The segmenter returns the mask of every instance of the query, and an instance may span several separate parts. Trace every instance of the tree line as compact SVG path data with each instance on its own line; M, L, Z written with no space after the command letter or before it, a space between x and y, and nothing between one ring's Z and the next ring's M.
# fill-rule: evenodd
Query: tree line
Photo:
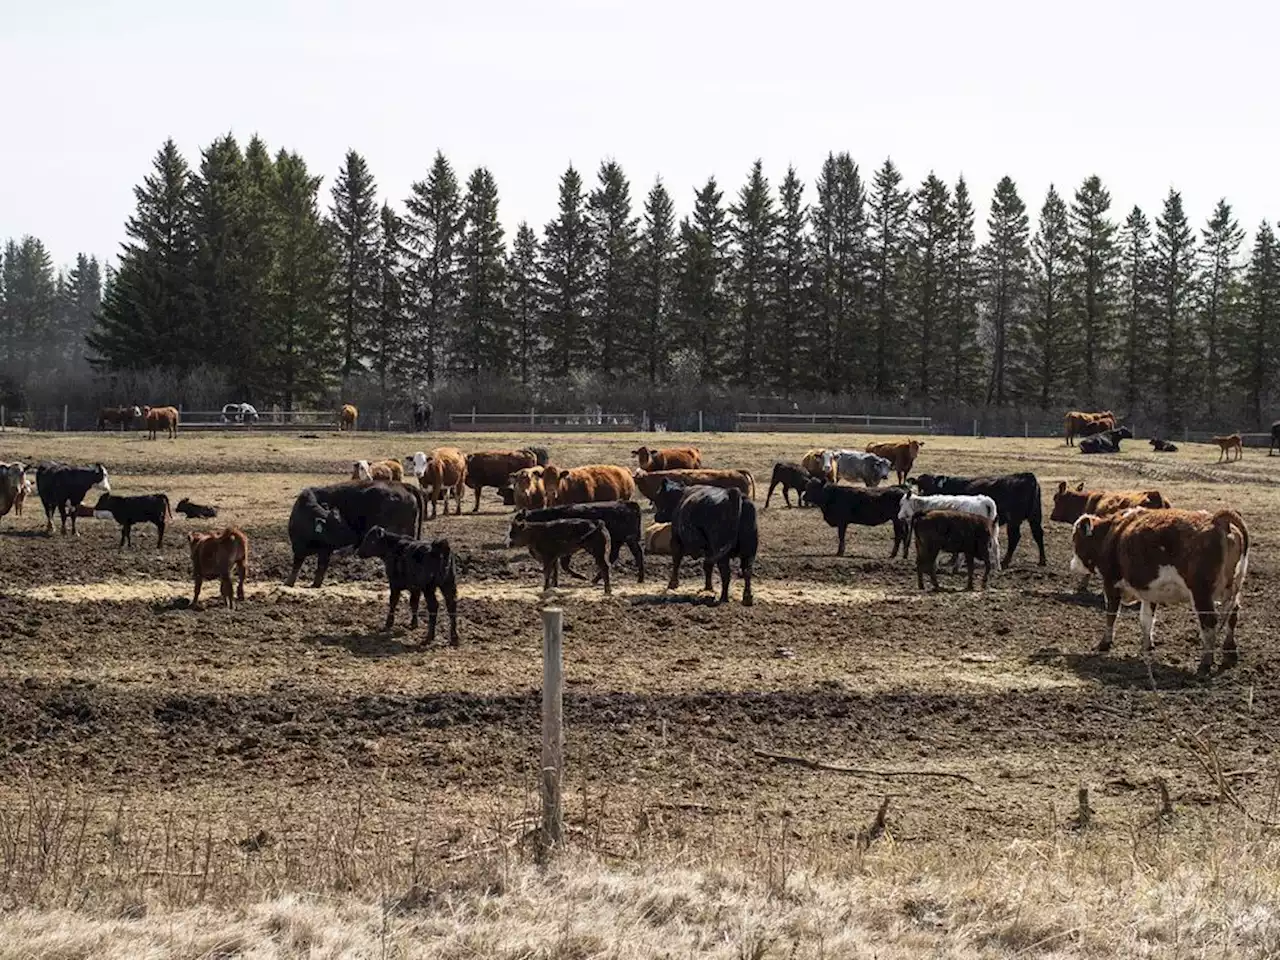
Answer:
M1118 212L1100 177L1090 176L1067 195L1050 186L1034 222L1011 177L997 183L980 244L969 186L930 175L913 187L888 159L867 176L847 152L828 155L810 191L791 168L774 188L758 160L730 197L713 177L698 188L684 217L660 179L637 205L622 166L607 159L589 185L572 165L560 176L556 216L540 230L521 222L509 239L500 221L498 183L485 166L462 178L442 153L397 206L380 197L372 172L357 151L349 151L327 194L298 154L224 136L203 149L196 169L167 141L141 184L117 268L110 273L85 353L96 369L112 372L211 366L223 373L236 398L292 406L359 385L385 400L424 397L453 382L500 382L555 394L569 378L591 377L601 385L691 383L791 399L841 394L921 408L939 404L1144 409L1172 430L1201 415L1264 420L1277 389L1280 277L1274 229L1264 221L1249 241L1225 199L1197 229L1172 189L1157 212Z

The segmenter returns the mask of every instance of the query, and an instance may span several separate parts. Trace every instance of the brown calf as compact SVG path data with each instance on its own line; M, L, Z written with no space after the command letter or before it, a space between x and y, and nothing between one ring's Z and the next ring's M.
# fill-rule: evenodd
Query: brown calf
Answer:
M549 464L543 471L543 485L548 506L582 503L631 500L634 494L635 486L631 475L625 468L612 465L588 465L563 471Z
M915 516L913 526L916 543L918 589L924 590L924 574L928 574L935 593L939 588L936 572L938 554L944 551L965 556L968 575L967 590L973 591L975 557L984 562L983 590L987 587L993 554L998 557L998 551L991 522L985 516L949 510L931 510Z
M649 471L680 469L696 469L701 467L701 456L699 448L695 447L654 449L643 446L631 452L637 458L641 470Z
M533 557L542 562L544 570L544 591L558 586L559 561L581 550L590 553L597 565L597 580L603 580L605 595L611 593L608 557L610 549L610 540L607 527L601 520L565 519L539 523L527 522L518 518L512 520L507 537L507 546L526 546Z
M392 459L371 462L363 460L354 463L351 480L364 480L403 481L404 475L403 465L399 461Z
M513 491L513 504L518 509L538 509L546 506L546 493L543 480L545 467L528 467L515 472L509 478L509 483Z
M1066 481L1061 481L1054 497L1050 521L1073 523L1082 515L1089 514L1100 516L1109 515L1131 507L1142 507L1154 509L1170 508L1172 504L1157 490L1085 490L1082 481L1074 490L1068 489Z
M437 501L443 498L445 505L445 516L449 513L449 498L451 494L455 502L455 513L460 516L463 491L467 474L467 459L460 449L449 447L439 447L432 450L425 462L418 484L426 491L430 504L430 516L434 519L437 514Z
M650 500L654 500L661 489L664 480L672 480L687 487L697 485L708 486L739 490L747 499L754 499L755 487L753 475L746 469L701 469L697 470L674 470L647 472L633 469L632 474L636 487Z
M876 442L870 443L865 447L866 452L872 453L889 460L897 475L897 481L899 485L905 483L920 450L924 445L923 441L913 440L906 440Z
M1223 437L1213 437L1212 442L1220 447L1220 456L1218 462L1222 462L1226 459L1231 459L1228 454L1232 451L1235 451L1236 455L1234 459L1240 459L1243 451L1243 445L1241 436L1237 433Z
M356 426L358 418L358 411L357 407L351 404L345 404L338 413L338 425L340 431L354 430Z
M198 605L202 584L205 579L219 579L222 599L228 609L234 608L231 574L232 566L236 569L238 577L235 599L243 602L249 552L248 539L244 532L234 527L228 527L219 533L192 532L189 536L194 584L192 608Z

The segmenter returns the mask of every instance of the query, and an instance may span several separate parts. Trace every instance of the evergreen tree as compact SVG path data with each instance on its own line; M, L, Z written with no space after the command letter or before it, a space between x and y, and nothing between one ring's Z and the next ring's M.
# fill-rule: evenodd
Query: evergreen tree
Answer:
M951 280L948 269L948 260L956 235L955 212L950 191L945 183L931 172L917 193L909 227L908 264L906 287L909 301L908 320L909 342L914 345L916 368L913 385L919 397L926 401L945 389L944 374L944 343L948 293Z
M1196 347L1193 337L1193 308L1196 256L1194 235L1185 215L1180 194L1172 189L1166 198L1161 216L1157 218L1154 243L1153 276L1156 315L1155 336L1159 392L1163 399L1164 426L1172 432L1184 426L1185 413L1190 401L1188 387L1192 380Z
M388 412L387 407L394 377L409 347L406 310L407 294L404 278L404 229L402 221L388 204L384 203L380 210L373 261L375 286L374 291L374 310L369 332L368 350L373 371L378 381L381 419L385 422Z
M1277 365L1274 356L1280 345L1280 253L1272 226L1264 221L1257 232L1246 274L1244 302L1240 324L1233 339L1234 365L1244 389L1246 413L1254 427L1263 428L1263 406L1274 396Z
M243 312L244 283L241 276L244 250L243 219L240 209L244 161L239 145L232 135L227 135L216 140L202 152L200 172L192 178L192 229L195 243L194 286L201 310L198 346L204 361L227 369L235 363L238 322Z
M278 395L277 385L272 379L268 366L270 324L276 296L275 284L279 225L276 209L279 186L276 166L264 142L255 135L246 146L238 200L241 241L237 274L241 287L238 316L233 326L234 336L230 337L228 354L232 360L226 372L237 395L250 403Z
M377 297L379 282L378 253L380 224L374 179L364 158L354 150L348 150L342 168L331 189L330 228L332 232L337 264L334 291L342 360L341 371L344 383L361 369L378 306Z
M726 340L730 303L725 287L730 264L728 250L731 235L726 213L721 204L722 195L713 176L696 194L692 217L682 220L680 264L678 269L676 339L691 346L698 361L701 380L705 383L718 382L726 365Z
M780 209L770 291L774 312L774 321L766 333L762 351L767 374L786 397L790 397L799 380L799 363L804 347L803 341L809 316L810 292L807 279L812 269L810 239L807 232L808 210L803 201L803 186L793 166L789 168L780 188Z
M545 369L551 379L563 379L572 371L587 369L591 364L590 342L587 335L587 318L591 289L590 274L591 244L580 175L571 165L560 179L558 217L546 225L543 246L543 292L546 297L543 314L543 327L546 343Z
M1125 221L1121 234L1120 247L1123 302L1121 310L1121 333L1123 364L1124 397L1126 408L1133 411L1153 380L1148 374L1148 349L1153 339L1153 273L1150 224L1142 210L1135 206Z
M960 176L953 191L952 218L954 233L946 252L946 289L943 339L945 350L945 370L943 383L947 396L960 400L974 400L983 370L983 356L978 334L979 266L975 230L976 215L964 178Z
M1072 306L1077 319L1082 351L1079 384L1081 396L1087 409L1096 409L1098 405L1099 374L1112 341L1118 284L1118 253L1115 240L1117 228L1108 216L1112 200L1098 176L1089 176L1076 192L1071 209L1072 255L1070 274Z
M457 328L452 339L455 345L453 365L458 372L475 380L483 370L504 375L509 371L512 346L506 320L506 272L503 230L498 219L498 190L492 174L485 167L479 167L469 177L463 207L462 227L458 243L458 274L460 295Z
M1204 346L1205 366L1205 411L1210 421L1216 420L1226 350L1224 341L1234 321L1237 297L1238 257L1244 234L1225 199L1220 199L1206 227L1202 232L1201 265L1199 273L1200 303L1199 337Z
M1069 306L1073 254L1067 205L1051 184L1038 219L1039 225L1031 244L1034 267L1035 308L1030 313L1020 375L1022 396L1035 401L1043 411L1048 409L1074 377L1080 354L1077 332Z
M64 369L73 372L82 369L84 365L84 339L92 328L95 316L100 309L102 297L102 278L100 266L96 258L81 253L77 255L76 264L68 274L63 290L65 325L60 331L59 340L63 356Z
M809 389L833 391L853 385L860 367L859 357L865 352L867 330L863 315L867 253L866 196L857 166L847 153L827 156L816 185L817 203L812 212L815 255L814 299L819 331L811 342L811 352L803 367L809 374L803 385Z
M508 289L506 307L514 338L514 367L522 385L529 385L536 374L541 345L539 334L541 304L543 300L540 257L536 232L523 220L518 227L507 264Z
M1024 333L1028 284L1028 239L1029 225L1025 205L1018 195L1016 186L1010 177L1005 176L997 184L988 221L988 240L982 251L982 282L991 330L991 366L986 403L1004 407L1011 397L1011 376L1010 351Z
M10 237L6 241L3 255L0 259L0 369L9 369L13 358L18 355L17 338L17 326L10 298L10 292L16 289L18 265L18 243Z
M872 363L866 383L877 397L885 397L899 388L901 378L895 363L905 346L901 336L907 284L908 231L911 199L909 191L902 187L902 176L888 158L875 175L868 204L870 226L868 247L870 270L868 281L868 301L870 309Z
M451 165L441 152L437 153L426 179L412 184L410 197L406 201L405 223L412 274L414 333L412 339L415 347L408 372L413 379L424 378L429 385L434 385L446 345L443 340L445 331L453 329L458 297L457 270L455 247L462 213L458 182Z
M51 368L55 361L54 351L60 349L56 339L59 307L58 282L49 252L40 240L28 235L17 244L9 243L5 257L4 306L3 316L5 328L0 336L5 346L3 369L14 375L28 376Z
M641 366L651 385L665 378L675 296L676 270L676 244L674 204L661 180L655 182L646 199L643 232L638 242L637 259L637 310L640 322Z
M600 371L607 379L632 369L639 345L635 341L637 302L636 254L638 221L632 214L629 184L621 168L614 160L602 162L598 175L599 185L588 198L588 221L592 239L590 307L594 346L598 353Z
M764 342L773 317L772 288L776 265L775 236L778 220L768 183L763 174L761 160L756 160L746 183L739 192L738 202L729 209L733 218L730 229L734 243L731 270L727 279L736 314L733 340L739 345L739 357L728 359L735 369L730 372L739 383L749 386L758 384L764 379L762 365Z

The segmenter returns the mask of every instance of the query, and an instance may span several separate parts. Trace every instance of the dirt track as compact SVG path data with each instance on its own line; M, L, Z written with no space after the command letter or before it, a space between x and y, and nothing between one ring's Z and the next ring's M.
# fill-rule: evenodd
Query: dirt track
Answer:
M626 838L644 806L682 806L685 843L712 831L745 831L761 812L788 812L799 835L849 837L865 826L886 792L897 794L892 824L899 840L1043 837L1051 808L1070 813L1079 781L1090 783L1100 829L1127 832L1155 806L1154 777L1164 777L1180 810L1211 805L1215 790L1177 735L1205 726L1227 769L1246 770L1235 786L1259 810L1271 786L1279 713L1280 617L1274 607L1280 462L1251 449L1240 463L1216 466L1212 449L1187 444L1177 456L1154 456L1140 443L1120 457L1083 458L1057 441L929 438L916 471L965 475L1034 470L1048 500L1059 478L1115 487L1157 486L1180 507L1238 506L1256 538L1240 631L1241 665L1204 683L1194 677L1198 640L1189 610L1161 610L1152 672L1139 656L1136 613L1125 613L1111 655L1090 653L1103 628L1099 597L1077 598L1067 576L1068 528L1047 523L1049 566L1040 569L1026 531L1012 565L983 593L919 594L913 561L889 560L889 528L851 528L849 557L835 558L835 536L816 511L786 510L778 497L763 517L756 607L743 609L737 580L730 606L708 606L695 564L674 596L663 595L669 561L654 557L650 581L638 588L627 560L611 600L589 586L565 590L569 814L589 806L605 837ZM337 478L358 457L401 456L425 446L423 439L374 435L323 439L184 436L171 443L110 435L73 437L0 435L0 458L102 460L118 493L166 492L217 504L252 538L251 598L239 611L190 610L185 532L212 523L177 521L162 552L150 528L135 528L135 550L117 551L114 523L83 520L81 538L44 537L38 501L0 521L0 783L12 798L22 773L44 786L128 800L153 813L213 811L231 838L251 834L267 809L322 810L376 791L375 817L411 820L444 837L504 810L518 810L536 783L540 680L539 571L530 557L500 546L509 513L489 490L480 513L430 523L463 557L461 648L419 646L425 632L376 633L386 609L379 563L336 559L322 591L279 587L290 565L284 526L293 496L303 485ZM752 468L763 500L770 465L831 437L702 435L669 439L700 443L708 465ZM752 754L756 747L885 769L964 772L981 786L945 779L844 777L773 764ZM626 462L637 438L547 438L559 463ZM506 438L450 436L463 449L507 446Z

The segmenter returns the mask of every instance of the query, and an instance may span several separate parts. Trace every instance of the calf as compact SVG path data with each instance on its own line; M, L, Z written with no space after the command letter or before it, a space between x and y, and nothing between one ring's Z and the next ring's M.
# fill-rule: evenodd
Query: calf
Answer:
M1234 459L1239 459L1242 457L1243 445L1241 436L1237 433L1223 437L1213 437L1212 442L1220 447L1220 452L1219 462L1230 459L1229 454L1234 451L1236 455Z
M234 609L234 600L244 601L244 584L246 579L249 549L247 536L238 528L228 527L219 533L207 532L192 532L188 537L191 555L194 586L192 607L197 608L203 582L207 579L219 580L221 597L227 609ZM238 582L233 600L231 573L233 566L237 572Z
M799 505L804 506L806 501L805 492L810 478L809 474L801 464L793 462L775 462L764 508L767 509L772 494L777 486L782 485L782 494L787 507L791 507L789 496L791 489L796 491Z
M288 531L293 554L293 566L285 582L288 587L293 587L307 557L314 553L318 555L313 587L320 588L333 553L357 548L370 528L380 526L392 532L420 538L425 510L424 495L420 489L407 484L390 482L350 482L328 486L304 488L296 498L288 520Z
M867 445L866 451L887 459L897 474L897 481L900 486L905 482L924 443L913 439L907 440L880 442L874 442Z
M168 495L161 493L148 495L122 496L103 494L92 509L96 519L114 519L121 527L121 538L119 547L132 546L131 527L138 523L150 523L155 525L158 533L157 548L162 547L166 521L172 520L173 516Z
M806 452L802 458L801 466L811 478L825 479L830 478L830 471L831 463L829 450L821 448L813 448Z
M994 556L998 567L999 549L995 534L995 523L981 515L945 509L927 511L915 517L913 524L916 546L918 588L924 590L924 577L927 572L935 593L939 588L936 573L937 555L944 550L957 555L963 554L966 560L968 577L966 590L972 591L974 584L974 562L976 557L984 562L983 590L986 590Z
M672 575L667 589L678 588L680 563L685 555L703 559L706 591L711 591L712 570L718 566L721 584L720 603L727 603L729 598L730 560L738 556L744 584L743 605L750 606L753 602L751 582L752 568L760 544L755 506L739 490L705 486L686 487L667 479L655 499L655 522L671 522Z
M511 494L511 504L518 509L535 509L544 507L546 499L543 481L544 467L530 467L517 471L510 476L509 483Z
M589 465L567 470L559 470L553 466L544 467L543 478L546 502L550 505L630 500L634 494L635 486L632 476L625 468L611 465Z
M999 569L998 554L999 550L998 533L999 516L997 505L991 497L980 494L935 494L925 496L909 495L902 498L898 519L911 522L914 531L913 517L934 510L947 510L974 514L990 521L993 526L998 569ZM952 556L953 570L958 570L959 552Z
M608 555L610 548L610 537L606 526L602 521L586 519L561 519L544 522L527 522L518 515L511 521L506 546L526 546L533 557L542 562L544 574L544 592L558 586L559 562L579 551L589 552L596 561L597 573L596 582L603 579L605 595L611 594Z
M1142 507L1154 509L1168 508L1173 505L1157 490L1140 491L1136 490L1085 490L1083 481L1072 491L1065 481L1061 481L1053 499L1053 508L1049 519L1054 522L1073 523L1081 516L1088 514L1100 516L1112 514L1131 507Z
M643 583L645 578L645 550L643 545L640 504L630 501L559 505L544 508L517 511L515 517L531 523L542 523L564 519L584 519L602 521L608 530L610 541L609 565L613 566L617 564L621 548L627 546L637 566L637 581ZM570 569L570 557L566 555L561 558L561 568L571 576L580 577Z
M376 524L367 531L356 552L359 557L378 557L383 560L390 590L388 612L383 630L390 631L393 625L395 611L402 591L408 590L411 613L410 629L416 629L419 621L419 602L425 592L428 612L427 644L433 644L435 639L439 605L436 594L438 588L443 596L450 621L450 645L458 647L457 618L457 595L455 561L448 540L440 539L429 542L390 532Z
M1151 652L1156 605L1190 601L1199 621L1202 649L1198 672L1205 674L1212 670L1219 632L1225 620L1224 650L1228 661L1235 660L1235 634L1242 590L1249 563L1250 535L1239 513L1228 508L1215 512L1172 509L1152 510L1136 508L1106 517L1082 516L1074 524L1072 571L1080 574L1096 571L1102 576L1107 618L1104 636L1097 649L1107 651L1112 645L1117 614L1122 600L1141 600L1140 622L1143 654Z
M404 476L403 466L399 461L392 459L371 462L366 460L356 461L353 465L351 480L387 480L402 481Z
M903 498L909 494L909 489L901 486L876 489L862 489L844 486L816 479L810 479L804 496L810 504L821 508L823 518L828 525L837 528L838 534L837 556L845 556L846 532L849 525L875 526L892 522L894 535L894 546L889 558L896 558L900 544L905 558L909 552L910 534L909 521L898 518Z
M351 404L345 404L338 412L338 427L340 432L345 431L351 431L355 430L358 419L358 408Z
M455 503L455 513L460 516L462 499L467 473L467 459L461 451L452 447L437 447L429 454L419 451L404 460L418 479L420 487L426 491L433 520L437 515L437 504L440 499L444 500L446 517L449 512L448 502L451 494Z
M110 481L105 467L100 463L90 467L75 467L59 463L47 463L39 466L36 475L36 486L47 518L46 535L51 535L53 528L52 516L55 509L59 512L61 519L61 532L65 536L67 516L71 515L71 527L73 536L77 534L75 509L91 489L97 489L104 493L110 493Z
M649 472L679 469L700 469L702 458L698 447L655 449L642 446L631 453L637 458L640 469Z
M1177 452L1178 448L1173 442L1163 439L1153 438L1148 441L1155 452L1166 452L1170 453Z
M182 498L173 511L183 515L188 519L215 519L219 511L216 506L205 506L194 503L186 498Z
M832 479L837 482L841 479L862 480L867 487L875 487L888 478L890 471L890 461L875 454L849 450L829 451L830 463L828 471Z
M671 523L653 523L644 530L644 550L651 555L669 556L671 552Z
M749 499L754 499L755 489L754 478L750 471L742 469L693 469L650 472L633 469L632 474L636 487L652 502L668 480L684 486L712 486L727 489L736 489Z
M919 475L911 481L922 494L982 495L989 496L998 507L997 523L1008 528L1008 549L1000 563L1000 567L1007 567L1020 540L1022 523L1027 522L1039 549L1039 565L1044 566L1047 562L1043 534L1041 492L1038 480L1033 473L1025 472L1003 476L970 478L928 475Z

